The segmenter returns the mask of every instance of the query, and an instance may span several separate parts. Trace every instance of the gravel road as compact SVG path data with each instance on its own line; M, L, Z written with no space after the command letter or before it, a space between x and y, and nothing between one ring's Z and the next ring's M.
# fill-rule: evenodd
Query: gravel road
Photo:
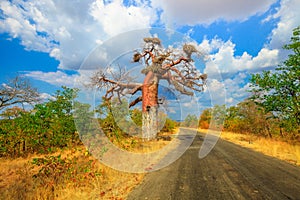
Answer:
M147 174L144 180L128 197L128 199L141 200L146 199L151 200L155 200L159 199L163 200L172 199L176 200L209 199L281 199L300 199L300 168L274 158L266 156L262 154L220 139L212 151L204 159L199 159L198 154L199 150L204 138L203 134L198 133L189 149L175 162L168 166L158 171L152 172ZM192 131L183 128L181 131Z

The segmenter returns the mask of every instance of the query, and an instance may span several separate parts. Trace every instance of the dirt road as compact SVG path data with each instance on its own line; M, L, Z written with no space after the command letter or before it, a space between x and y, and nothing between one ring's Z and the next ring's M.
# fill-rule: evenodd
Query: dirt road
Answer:
M194 142L181 158L169 166L158 171L147 174L142 184L137 187L129 196L128 199L134 199L138 200L145 199L151 200L162 199L160 200L174 199L179 200L186 199L190 200L195 199L278 199L300 199L300 168L271 157L266 156L262 154L219 139L214 149L203 159L198 159L198 153L204 137L202 134L198 134L195 138Z

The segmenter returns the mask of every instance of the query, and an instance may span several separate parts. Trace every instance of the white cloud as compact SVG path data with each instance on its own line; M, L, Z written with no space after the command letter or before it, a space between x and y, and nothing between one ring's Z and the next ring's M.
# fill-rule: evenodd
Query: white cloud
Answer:
M10 1L6 0L0 2L0 9L2 12L0 20L0 33L8 33L13 38L19 38L26 49L46 52L56 59L60 61L60 69L78 69L85 56L96 46L111 37L120 33L136 29L147 28L156 20L156 15L155 11L145 4L137 2L137 6L132 5L126 6L119 0L103 3L103 1L90 0L71 2L72 1L50 0L33 0L29 2L25 0L14 0Z
M275 49L271 50L266 48L261 49L257 56L253 56L245 52L240 56L235 56L235 44L230 41L230 40L225 42L218 39L214 39L211 41L207 41L205 38L199 46L210 52L209 58L206 63L206 67L204 71L205 73L210 74L213 78L217 73L228 74L234 74L238 72L248 71L249 72L255 72L260 71L267 68L277 66L279 63L278 58L279 54L279 50Z
M238 73L238 74L233 77L234 78L229 78L224 80L224 84L226 89L226 95L227 99L243 100L244 99L247 97L248 97L249 93L248 92L249 86L248 82L246 85L245 81L246 75L243 73Z
M41 93L40 96L40 100L43 102L50 100L55 100L55 97L47 93Z
M96 1L92 3L91 8L91 14L98 23L102 26L104 31L109 35L112 36L125 31L133 30L143 28L148 28L156 19L156 15L150 7L146 7L146 5L140 5L140 7L132 6L126 7L123 5L121 0L117 0L105 5L103 1Z
M194 97L186 96L182 96L180 99L182 105L185 109L189 108L190 109L195 109L195 106L196 108L199 100L197 97L193 96Z
M163 22L172 27L176 22L176 25L183 25L210 24L215 21L222 20L228 21L245 20L251 16L258 14L263 13L269 9L270 5L276 2L276 0L263 0L259 1L239 0L240 1L232 0L208 0L163 0L165 1L157 0L152 0L152 5L156 8L163 11L161 17Z
M75 83L75 82L80 76L77 74L69 75L61 71L51 72L31 71L33 72L28 72L28 73L24 75L27 77L33 78L37 80L43 81L56 86L64 86L73 87Z
M256 56L253 56L246 52L245 52L240 56L235 56L235 44L230 41L223 41L217 38L210 40L204 39L200 45L199 43L199 48L201 48L205 51L211 53L209 59L206 63L206 67L204 72L208 74L212 81L208 83L209 90L221 95L223 91L219 89L223 82L226 88L226 104L233 105L243 100L249 96L250 84L245 82L246 73L256 73L269 68L274 68L284 60L287 53L282 50L282 45L289 43L293 28L294 28L300 25L300 12L299 14L300 1L296 0L282 0L276 14L268 16L266 20L279 19L277 26L272 32L270 36L270 43L266 43L264 48L261 49ZM227 78L223 81L219 78L217 78L220 74L225 74Z
M268 19L279 19L279 21L276 28L272 31L272 33L270 37L271 39L269 44L270 48L276 48L281 49L283 45L289 43L289 41L292 35L292 30L298 26L300 25L300 14L299 10L300 6L300 1L298 0L281 0L280 5L280 7L277 12L273 15L268 17Z
M240 56L235 56L235 44L229 40L225 42L217 38L210 40L204 39L198 47L209 53L208 58L206 60L204 72L208 74L207 90L204 99L213 103L211 105L222 104L233 105L243 100L249 96L249 83L247 84L245 80L248 78L248 73L253 73L258 72L264 69L276 66L279 64L278 58L279 50L276 49L272 50L265 48L261 49L257 56L253 56L245 52Z
M249 63L248 69L252 70L253 71L257 71L260 69L277 66L279 63L279 51L280 50L276 49L271 50L266 48L262 48L256 57L253 57L252 62Z
M94 74L95 70L81 70L77 72L79 73L73 74L69 74L64 72L60 70L53 72L32 71L24 74L24 76L35 79L35 80L39 80L58 87L65 86L72 88L76 88L80 89L84 91L87 91L91 83L91 78Z
M208 89L204 92L202 99L201 97L201 102L204 102L205 107L209 107L215 105L221 105L225 104L228 106L234 105L248 97L249 97L249 83L246 83L246 79L247 77L245 73L238 73L232 77L222 80L218 80L213 78L208 81L207 86Z
M201 102L205 102L206 106L210 107L214 105L221 105L225 104L226 96L226 91L224 82L222 80L213 78L209 78L209 79L207 82L207 89L204 93L202 99L201 97Z

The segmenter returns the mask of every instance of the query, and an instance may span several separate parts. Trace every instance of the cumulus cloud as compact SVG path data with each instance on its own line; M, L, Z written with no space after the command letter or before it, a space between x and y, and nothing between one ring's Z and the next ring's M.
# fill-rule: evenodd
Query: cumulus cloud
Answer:
M213 39L212 41L207 41L205 38L202 43L198 46L211 54L207 57L206 67L204 72L213 76L220 73L223 74L230 74L232 75L238 72L248 71L249 72L255 72L272 67L277 66L279 63L278 59L279 51L278 49L274 49L262 48L257 56L253 56L245 52L240 56L235 56L235 44L229 40L225 42L221 40L217 39Z
M59 69L78 69L83 60L93 48L102 43L107 39L119 33L142 28L147 28L157 21L157 9L161 9L163 22L168 24L174 22L183 25L208 24L220 19L229 21L236 20L244 20L255 14L265 12L275 0L253 1L240 0L242 1L228 0L221 1L215 0L210 1L202 0L197 1L191 0L185 1L181 0L169 1L164 1L152 0L151 6L144 1L134 0L128 5L124 5L122 0L108 1L98 1L94 0L78 1L74 4L67 1L51 0L47 0L43 1L35 0L29 2L24 0L0 1L1 18L0 19L0 33L9 33L11 37L20 39L22 44L26 49L47 52L52 57L60 61ZM273 30L271 37L270 48L263 48L255 62L258 65L265 61L261 56L267 56L269 60L262 65L269 65L276 53L276 50L269 50L282 45L291 31L299 22L300 18L296 8L299 8L299 1L295 0L282 0L280 8L277 13L268 18L281 18L277 28ZM215 64L219 64L226 62L223 68L230 71L234 68L240 68L240 63L250 63L242 69L248 69L252 67L250 62L252 58L249 54L245 53L239 58L234 58L234 45L229 41L224 43L215 39L211 41L205 40L200 44L210 52L213 49L219 49L219 53L214 55ZM127 40L129 44L133 40ZM123 43L127 43L125 39Z
M280 2L280 6L275 14L268 16L267 20L275 19L279 19L277 26L272 32L270 36L270 40L269 47L275 49L273 48L281 49L283 45L289 43L289 41L292 35L292 30L298 26L300 25L300 14L299 10L300 6L300 1L298 0L283 0Z
M256 56L253 56L246 52L245 52L240 56L235 55L236 45L231 40L223 41L217 38L210 40L205 39L198 45L198 49L202 49L202 51L207 53L204 72L208 74L207 90L204 96L204 101L212 102L211 105L220 104L233 105L243 100L249 96L249 82L248 84L249 73L255 73L266 69L273 68L279 64L279 50L277 49L262 48Z
M228 106L234 105L243 100L249 97L250 93L249 92L248 93L250 84L245 80L249 77L244 73L238 73L232 77L224 79L224 80L215 79L213 78L208 80L207 85L207 89L204 93L201 99L201 104L205 107L211 107L215 105L224 105L224 104Z
M78 1L75 2L55 0L46 0L42 1L36 0L29 1L23 0L14 0L10 1L6 0L0 2L0 33L7 33L13 38L19 38L27 50L32 50L49 53L51 56L60 61L60 69L78 69L83 60L94 47L113 36L119 33L136 29L147 28L156 20L156 13L148 5L138 2L129 6L125 6L121 0L107 2L92 0Z
M63 85L64 86L73 87L77 79L78 80L80 77L81 76L77 74L69 75L61 71L51 72L33 71L25 74L26 77L34 78L34 79L43 81L56 86L60 86L59 87Z
M238 20L240 21L248 19L251 16L262 13L268 10L271 5L277 1L275 0L265 0L259 1L239 0L240 1L233 0L209 0L211 1L203 0L163 0L165 1L157 0L152 0L152 5L157 9L162 11L161 20L170 26L173 26L175 22L177 26L178 25L183 25L210 24L217 20L234 21Z
M233 78L224 80L224 84L226 89L226 93L227 99L231 99L229 98L242 100L244 99L249 95L247 92L249 89L249 83L246 83L245 78L246 80L247 75L244 73L237 73Z
M39 95L41 101L44 102L50 100L55 100L55 97L47 93L40 93L40 97Z
M124 32L124 30L131 30L143 28L148 28L152 22L156 21L156 15L151 8L145 5L141 4L140 7L132 6L126 7L123 5L121 0L117 0L107 4L102 1L96 1L91 4L91 14L94 18L108 35L112 36L118 33Z
M225 86L223 80L211 78L207 81L207 89L205 92L204 97L203 99L211 105L221 105L225 104L226 98L226 93Z

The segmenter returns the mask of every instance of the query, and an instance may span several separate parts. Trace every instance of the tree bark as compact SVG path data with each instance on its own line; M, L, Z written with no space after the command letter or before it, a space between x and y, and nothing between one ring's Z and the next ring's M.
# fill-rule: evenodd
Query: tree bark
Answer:
M143 98L142 107L142 138L149 141L155 138L157 134L158 130L158 124L157 120L158 110L158 76L152 72L148 72L144 80L143 86L142 89L142 100Z

